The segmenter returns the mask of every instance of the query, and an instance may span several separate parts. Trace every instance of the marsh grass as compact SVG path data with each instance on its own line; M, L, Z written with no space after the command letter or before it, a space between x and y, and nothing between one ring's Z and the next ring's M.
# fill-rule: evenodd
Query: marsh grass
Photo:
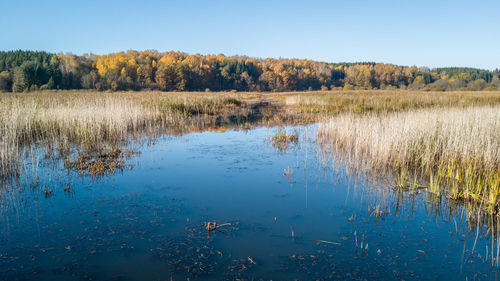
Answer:
M105 175L109 175L113 174L117 171L123 171L125 167L125 159L130 157L133 152L129 151L124 152L122 149L116 147L109 150L105 150L100 153L94 157L87 155L83 155L79 153L75 160L72 161L66 158L66 166L73 169L77 171L82 175L88 175L92 177L100 177Z
M359 114L342 114L328 120L321 125L318 131L318 140L345 157L351 165L370 169L377 172L393 172L397 187L417 187L426 186L428 191L439 196L443 195L455 199L468 199L484 203L490 212L497 212L500 201L500 105L478 106L411 110L406 112Z
M274 93L212 93L188 92L176 93L151 91L137 92L54 91L41 91L26 93L0 93L0 177L4 179L20 173L20 168L35 159L34 154L43 150L48 159L64 159L67 163L76 161L79 154L97 160L102 152L120 148L131 139L150 138L163 134L177 134L208 129L218 130L227 125L239 124L246 129L259 124L301 124L318 121L322 116L347 112L359 114L369 112L386 112L428 107L464 106L468 104L487 105L500 104L500 92L458 92L450 93L387 91L296 92Z
M173 131L180 133L184 128L202 126L217 122L222 118L239 114L249 115L250 111L237 97L229 95L199 94L178 94L154 92L128 92L118 93L66 91L62 92L38 92L0 95L0 176L6 178L18 173L21 163L30 157L30 153L43 148L48 158L65 158L80 155L102 159L102 151L115 149L131 137L150 137Z
M297 144L298 142L298 134L297 132L291 133L287 133L285 129L281 128L280 127L278 131L271 139L272 145L277 148L281 151L286 151L291 143Z
M464 107L474 105L492 105L500 103L500 92L496 91L486 92L433 92L411 91L386 91L378 90L376 91L340 91L320 92L304 93L293 95L287 95L284 99L285 104L291 109L301 114L336 114L348 112L358 114L373 112L384 112L403 111L435 107Z

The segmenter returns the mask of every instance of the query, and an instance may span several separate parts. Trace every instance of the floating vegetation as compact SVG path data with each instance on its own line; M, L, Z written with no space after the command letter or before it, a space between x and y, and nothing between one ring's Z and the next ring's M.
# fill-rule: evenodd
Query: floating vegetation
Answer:
M125 159L131 156L133 152L123 152L121 149L115 148L108 151L106 150L94 157L87 155L83 155L79 153L76 160L74 161L67 160L67 166L77 171L81 174L86 174L92 177L97 177L114 174L117 171L123 171L125 164Z
M324 280L335 279L340 277L337 272L338 270L335 264L336 263L331 260L335 259L335 255L331 253L326 255L325 251L317 251L317 253L311 254L293 254L288 257L281 267L281 271L286 272L292 272L296 275L297 274L301 274L315 280Z
M368 249L355 249L351 256L346 252L339 249L334 251L332 247L325 247L328 245L322 245L324 246L310 252L293 254L284 257L281 266L280 271L288 274L296 280L373 280L389 279L387 277L400 277L398 279L407 279L402 277L409 278L415 274L405 268L399 270L389 270L380 264L380 260L385 259L395 262L397 255L395 258L383 256L381 250L372 254L377 256L377 261L375 264L367 263L373 258L369 256Z
M195 233L206 233L211 234L211 233L215 234L220 233L227 235L231 235L231 233L239 229L240 227L239 222L237 221L210 221L206 222L202 225L196 225L188 227L187 228L190 232Z
M276 148L281 151L286 151L291 143L296 144L298 143L298 133L296 132L292 134L288 134L283 128L280 128L276 134L271 138L272 145ZM288 176L290 172L288 169L287 174Z
M184 273L191 277L199 277L213 274L220 267L220 263L223 257L222 253L214 249L211 238L207 238L202 240L189 237L186 239L174 239L167 241L159 247L152 250L152 255L166 263L173 274Z
M312 240L312 241L320 243L323 243L335 245L342 245L341 243L329 241L323 240Z
M208 233L215 232L227 232L222 228L226 227L230 227L232 223L228 222L224 223L219 223L219 224L215 221L213 222L209 222L205 223L205 227L208 232Z
M245 273L246 273L252 269L253 267L257 265L257 263L250 257L246 257L248 258L235 259L234 258L226 268L226 272L225 270L224 275L225 276L227 280L251 280L254 278L244 278L246 277Z
M189 225L185 227L186 233L186 238L179 238L169 239L155 249L152 249L152 255L166 263L171 271L173 275L183 275L193 277L209 276L219 271L225 271L224 275L235 276L245 271L257 263L251 258L231 260L230 255L226 255L214 246L215 235L209 235L217 232L229 235L233 231L238 229L239 222L221 222L213 221L198 225Z

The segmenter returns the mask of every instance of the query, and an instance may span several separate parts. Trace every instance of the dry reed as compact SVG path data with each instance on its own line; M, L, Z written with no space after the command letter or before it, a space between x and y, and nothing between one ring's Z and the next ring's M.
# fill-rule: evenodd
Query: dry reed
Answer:
M109 145L124 141L133 136L147 136L160 133L165 133L167 129L178 129L194 120L193 116L204 116L204 124L222 115L245 110L239 108L241 102L234 97L227 95L202 95L186 93L181 95L177 94L154 92L128 92L118 93L66 91L62 92L40 92L0 95L0 176L6 177L17 171L21 162L27 157L26 153L31 151L35 148L46 147L50 150L56 150L60 156L67 156L73 148L102 153L102 149Z
M321 143L327 144L336 151L344 154L349 162L357 166L363 166L378 170L388 167L395 171L398 185L415 184L417 176L425 178L428 190L439 195L446 195L455 199L467 198L486 202L490 211L496 211L500 197L500 105L493 106L473 106L461 108L441 108L414 110L401 112L358 115L354 114L342 114L327 121L320 126L318 136Z
M371 91L338 91L324 92L302 93L293 95L287 94L284 103L289 107L302 114L313 113L319 113L336 114L346 112L358 113L373 112L383 112L402 111L425 108L436 107L465 107L473 105L492 105L500 103L500 91L478 92L469 92L465 91L449 92L396 91L381 91L383 90Z
M344 112L379 112L438 106L462 106L468 104L500 104L500 92L459 92L449 93L390 91L292 92L280 93L217 93L119 92L112 93L89 91L44 91L25 93L0 93L0 177L13 174L31 153L39 153L39 148L47 148L47 152L56 151L55 155L67 156L77 149L93 152L97 155L106 154L110 144L126 141L131 137L152 136L167 133L185 131L187 127L196 130L218 124L225 120L229 123L254 121L259 118L267 123L280 124L287 122L309 122L316 121L324 114Z

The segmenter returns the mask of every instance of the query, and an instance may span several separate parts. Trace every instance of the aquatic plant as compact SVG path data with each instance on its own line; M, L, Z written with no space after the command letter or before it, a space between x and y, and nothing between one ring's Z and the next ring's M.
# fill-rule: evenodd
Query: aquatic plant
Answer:
M123 171L125 164L125 159L131 156L133 152L125 151L125 152L118 148L114 148L109 150L105 150L100 153L95 157L88 155L78 153L78 155L74 161L67 159L66 166L72 168L82 175L87 174L92 177L97 177L114 174L117 171Z
M156 92L138 93L128 92L114 93L78 91L51 91L16 94L0 94L0 177L6 178L16 174L32 153L40 153L41 148L51 158L61 158L76 157L80 154L86 157L98 157L102 150L108 147L117 147L120 143L125 142L131 137L153 137L169 131L182 132L187 128L219 124L225 117L241 115L244 120L253 112L235 96L229 94L221 95L176 94Z
M0 99L0 178L4 179L18 175L20 170L27 163L32 162L31 169L41 163L35 163L33 155L42 152L53 158L69 159L74 162L78 154L96 158L103 149L118 148L132 138L151 138L166 133L177 134L189 131L200 131L207 128L216 129L226 125L239 124L246 129L257 124L302 124L316 121L326 114L349 112L357 114L369 112L386 112L428 107L463 106L469 104L500 104L500 92L453 92L447 93L392 91L335 91L329 92L239 93L197 93L189 92L177 93L152 91L138 92L53 91L40 91L27 93L1 93ZM283 143L278 137L276 144Z
M346 160L357 166L364 166L378 171L390 169L394 172L397 186L406 186L410 184L427 186L428 191L439 196L443 195L456 199L467 199L484 202L490 212L497 212L500 198L500 106L473 106L462 108L445 108L413 110L407 112L360 114L342 114L325 121L319 128L318 137L321 143L326 144L335 151L345 154ZM418 184L417 179L423 180L424 184Z
M282 151L286 150L289 146L290 143L295 143L295 145L298 141L298 133L296 132L292 134L288 134L285 129L281 128L278 131L271 139L273 146L277 148L281 151ZM288 173L286 174L289 174L289 170Z
M355 114L362 114L372 112L384 112L403 111L434 107L465 107L473 105L492 105L500 103L500 93L496 91L486 92L469 92L465 91L447 92L399 91L340 91L304 93L287 94L284 101L289 110L299 114L313 115L322 114L336 114L348 112Z

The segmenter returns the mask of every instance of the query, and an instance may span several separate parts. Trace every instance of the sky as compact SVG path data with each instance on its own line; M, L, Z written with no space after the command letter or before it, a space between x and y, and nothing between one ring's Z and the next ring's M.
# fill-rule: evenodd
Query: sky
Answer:
M453 66L464 66L491 69L500 68L500 0L455 1L433 0L408 1L404 0L341 1L297 0L238 1L198 0L171 1L149 0L134 1L78 0L0 0L0 50L38 50L79 54L89 53L102 54L130 50L182 51L192 54L209 54L244 55L261 58L272 57L311 59L328 62L356 62L367 61L432 67Z

